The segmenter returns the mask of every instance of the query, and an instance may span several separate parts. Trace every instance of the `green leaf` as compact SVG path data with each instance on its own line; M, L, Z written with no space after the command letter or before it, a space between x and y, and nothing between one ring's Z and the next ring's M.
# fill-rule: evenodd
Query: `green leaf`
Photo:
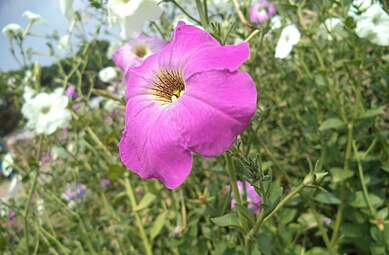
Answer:
M340 200L334 195L328 192L321 191L317 191L319 192L314 196L314 200L315 200L322 203L327 204L340 204Z
M256 237L256 241L258 242L261 252L265 255L270 255L271 253L272 247L271 240L268 235L263 234L261 234Z
M247 219L249 224L254 225L255 223L255 219L252 211L246 207L242 205L236 203L235 206L236 209Z
M382 170L388 173L389 173L389 163L382 163L381 168Z
M389 211L389 210L386 206L386 208L384 208L379 211L378 210L377 217L379 217L381 219L385 220L387 218Z
M118 165L112 165L109 167L108 174L108 179L112 180L112 181L116 180L120 177L121 177L124 171L123 172L123 168Z
M273 183L270 189L269 194L269 206L267 210L269 212L270 212L276 207L280 200L283 193L283 188L278 185L279 184Z
M304 254L309 255L318 255L327 254L328 252L327 250L321 247L314 247L310 249Z
M382 106L374 109L370 109L362 113L359 117L361 119L374 117L384 112L384 110L386 106Z
M165 211L159 215L155 221L150 231L150 239L153 240L161 231L165 223L166 219L166 218L168 211Z
M353 176L354 174L354 172L350 170L345 170L341 168L331 168L330 171L332 178L335 183L340 182Z
M211 218L211 221L217 225L223 227L230 226L239 227L239 228L241 227L240 222L235 212L218 217L214 218Z
M336 129L344 126L344 124L340 119L336 118L330 118L328 119L327 119L320 125L319 130L322 131L329 129L333 129L332 128Z
M367 208L368 206L366 202L362 191L359 191L355 193L354 198L351 202L350 204L352 207L361 208ZM369 199L373 207L378 207L382 205L383 204L383 200L375 194L369 193Z
M156 195L155 195L151 193L146 193L146 194L140 202L135 209L135 211L138 211L143 209L147 207L156 199Z
M283 224L287 224L293 220L297 213L297 209L293 209L285 208L281 211L279 219Z

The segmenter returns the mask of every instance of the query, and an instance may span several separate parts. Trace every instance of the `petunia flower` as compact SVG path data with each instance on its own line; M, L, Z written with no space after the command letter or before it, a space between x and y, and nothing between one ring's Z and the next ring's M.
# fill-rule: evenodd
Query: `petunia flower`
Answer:
M14 163L14 160L11 154L10 153L6 153L8 154L5 154L2 161L0 161L0 169L3 176L7 177L11 175L13 171L13 167L12 167Z
M159 52L166 46L167 42L163 40L156 38L147 37L142 35L143 34L138 34L135 38L131 40L123 46L114 51L112 55L112 59L115 64L124 72L123 79L123 83L127 83L128 75L127 70L132 67L140 66L146 58L151 55Z
M69 85L66 91L65 95L69 97L70 99L75 98L77 98L78 95L77 94L76 89L74 85Z
M382 46L389 46L389 15L384 11L379 3L377 3L370 6L361 16L357 21L356 29L355 30L357 34L360 38L366 38L372 43Z
M278 15L274 16L270 21L270 29L273 30L280 28L281 28L282 24L282 17Z
M126 95L126 113L125 128L119 146L121 160L129 169L136 173L143 179L156 178L163 182L170 189L177 188L189 176L192 166L192 153L196 153L206 157L215 157L226 151L234 142L239 134L245 130L256 110L257 92L252 78L245 72L236 70L249 58L249 46L247 42L236 45L223 46L204 30L179 22L174 32L172 41L159 53L152 55L145 60L141 66L130 69Z
M263 23L275 15L276 11L275 5L273 3L269 2L266 0L262 0L262 1L254 3L251 7L249 13L250 18L250 22L255 23Z
M156 0L109 0L107 4L108 12L108 21L111 26L116 24L120 25L121 31L120 35L123 39L127 39L131 36L142 31L144 25L146 21L154 21L158 20L162 13L162 9L158 6Z
M372 0L353 0L353 1L348 11L348 16L352 17L355 21L357 21L361 18L361 14L363 14L372 4Z
M60 0L60 6L61 12L68 20L72 19L74 12L73 5L73 1L75 0Z
M276 46L275 53L275 57L278 58L283 59L287 57L289 55L292 50L294 45L296 45L299 41L301 37L301 35L299 31L296 26L293 24L286 27L282 30L281 34Z
M32 12L28 10L26 11L22 14L23 17L27 17L32 23L44 23L46 22L44 18L42 18L42 16L36 13Z
M70 42L71 38L70 35L66 35L62 37L61 37L59 41L58 48L58 49L62 51L66 51L69 47L70 46Z
M34 131L37 134L44 134L49 135L55 132L59 128L65 128L68 124L71 119L70 111L66 108L68 104L68 97L63 93L63 89L59 88L61 89L56 89L53 93L49 94L43 92L35 96L28 99L24 104L22 108L22 113L27 120L27 127Z
M256 214L259 212L259 206L262 202L262 198L258 195L253 186L251 186L249 182L245 181L245 191L243 185L242 181L237 181L237 183L238 189L240 194L246 194L247 206L250 209ZM233 209L235 206L236 202L234 198L231 201L231 208ZM232 191L230 196L234 197L234 193Z
M2 32L4 35L10 38L12 38L16 36L17 35L21 35L23 30L23 28L18 24L14 23L10 23L3 27Z
M104 68L99 71L98 76L100 80L106 83L113 81L117 77L117 73L114 67L109 66Z
M347 37L347 33L344 28L343 21L338 18L328 18L319 26L319 30L318 33L321 38L325 40L331 41L335 39L340 40L346 37Z

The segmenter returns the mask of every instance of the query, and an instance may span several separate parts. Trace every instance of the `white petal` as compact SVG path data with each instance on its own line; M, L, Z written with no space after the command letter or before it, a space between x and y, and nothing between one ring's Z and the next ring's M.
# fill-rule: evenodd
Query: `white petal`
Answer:
M277 44L275 52L275 57L278 58L283 59L287 57L290 53L292 51L293 45L289 43L283 41L279 41Z

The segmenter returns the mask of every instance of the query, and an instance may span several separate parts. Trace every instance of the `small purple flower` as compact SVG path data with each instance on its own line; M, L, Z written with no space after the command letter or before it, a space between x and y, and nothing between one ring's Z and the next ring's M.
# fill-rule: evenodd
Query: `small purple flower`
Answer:
M66 96L70 97L71 98L76 98L77 96L77 95L76 91L75 86L71 85L67 88L66 92Z
M246 180L245 185L246 189L247 207L253 211L256 215L259 211L259 206L262 202L262 200L260 196L258 195L253 186L251 186ZM244 194L244 190L243 183L240 181L237 182L238 189L240 194ZM234 208L236 202L234 198L231 201L231 208ZM233 197L234 196L233 192L231 192L231 196Z
M101 187L105 188L109 186L111 183L112 182L108 179L102 179L100 182Z
M253 23L261 23L261 24L275 15L276 11L275 5L273 3L266 1L268 0L263 0L252 5L249 12L250 20Z
M44 150L42 150L41 155L41 160L43 163L47 163L51 161L52 161L53 157L53 153L50 151L47 155Z
M16 212L14 211L9 211L8 215L8 219L11 221L12 220L16 217Z
M86 186L82 184L78 183L72 183L68 184L64 194L65 199L69 201L73 201L82 199L84 197L87 190Z
M330 218L326 217L325 216L322 220L322 224L325 226L329 226L332 222L332 220Z
M113 53L112 58L113 62L124 72L123 79L123 83L127 83L128 77L128 69L133 67L140 66L147 57L155 53L159 52L165 47L168 42L156 38L152 38L141 35L143 34L138 34L135 38L131 40L123 46L118 49Z

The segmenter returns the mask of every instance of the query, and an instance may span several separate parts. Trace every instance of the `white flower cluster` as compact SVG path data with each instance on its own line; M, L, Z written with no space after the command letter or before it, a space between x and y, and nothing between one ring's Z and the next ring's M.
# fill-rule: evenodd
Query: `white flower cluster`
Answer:
M24 97L26 101L22 108L22 113L27 120L27 127L34 131L37 134L43 134L48 135L52 134L59 128L65 128L68 124L71 119L70 111L66 108L68 104L68 97L64 93L63 89L56 89L53 93L49 94L44 92L37 95L33 97L32 90L29 88L25 90Z
M371 1L354 0L349 10L348 15L353 18L356 23L356 34L361 38L365 38L372 43L382 46L389 46L389 15L382 8L381 4L378 2L375 3Z
M292 24L287 26L286 26L282 31L279 39L276 46L275 53L275 57L278 58L283 59L287 57L291 52L294 46L300 41L301 35L301 34L297 28L296 25Z
M121 29L121 38L126 39L138 32L141 32L146 21L154 21L158 20L162 13L161 7L157 5L158 1L154 0L109 0L107 4L108 12L108 19L110 26L118 24Z

